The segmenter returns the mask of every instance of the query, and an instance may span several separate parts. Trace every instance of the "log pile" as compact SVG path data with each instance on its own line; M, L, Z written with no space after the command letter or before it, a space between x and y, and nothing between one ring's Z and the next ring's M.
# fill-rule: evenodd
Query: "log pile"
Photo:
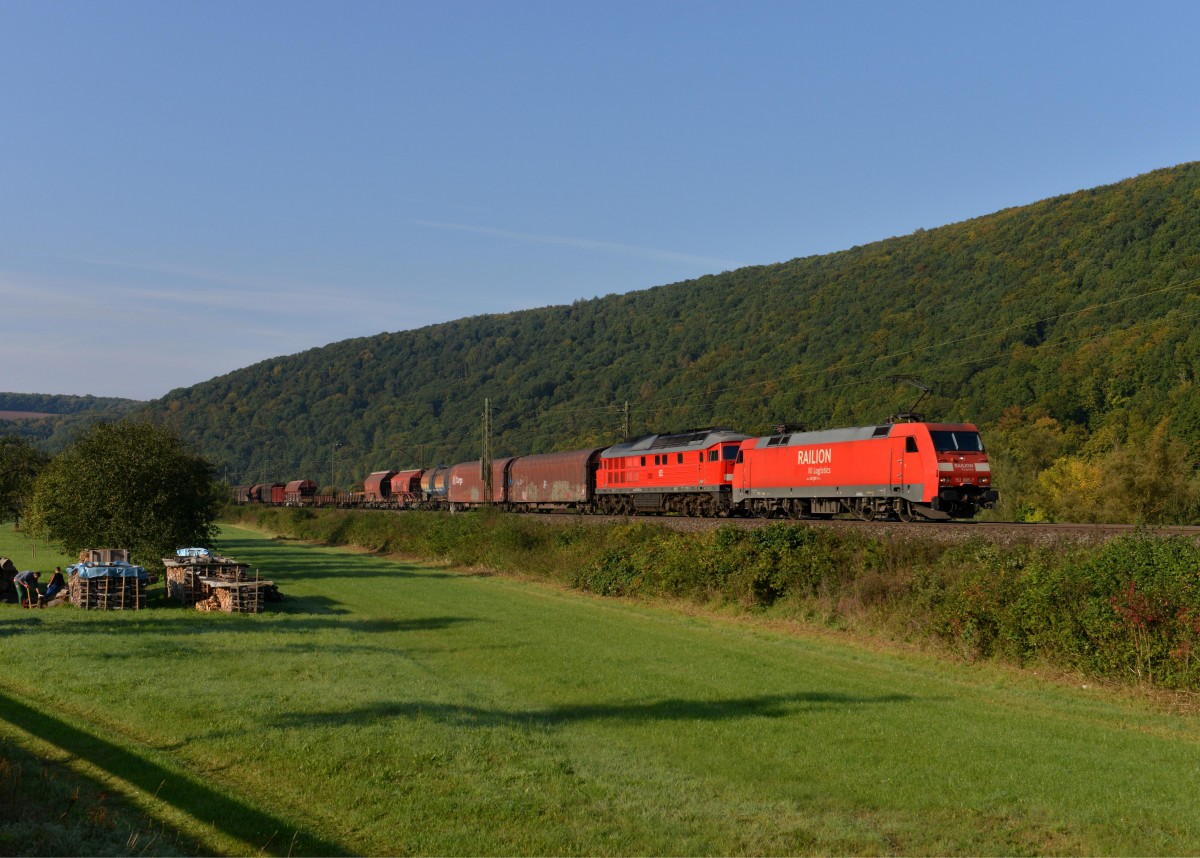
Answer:
M206 599L196 604L196 609L204 611L216 611L228 613L262 613L268 588L274 588L273 583L265 580L236 582L222 581L207 579L205 583L211 588L211 595Z
M261 613L265 602L280 600L278 590L272 581L261 579L256 572L251 576L247 564L209 553L185 554L181 551L178 557L164 558L168 596L185 605L194 605L199 611L216 611L230 613Z
M207 578L230 581L246 580L248 566L231 559L213 555L172 558L163 558L166 569L166 581L168 597L187 605L195 604L211 596L211 588L200 579Z
M72 572L68 580L68 590L71 603L77 607L90 610L138 610L146 605L146 594L147 578L140 576L111 576L83 577L77 572Z

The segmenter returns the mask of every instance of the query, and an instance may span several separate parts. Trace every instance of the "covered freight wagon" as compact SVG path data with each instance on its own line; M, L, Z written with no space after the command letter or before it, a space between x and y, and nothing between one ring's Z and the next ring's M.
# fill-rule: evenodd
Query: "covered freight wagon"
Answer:
M575 509L590 506L594 498L596 473L601 449L596 449L533 455L516 458L508 465L508 503L520 509Z
M424 469L411 469L395 473L391 480L391 493L394 501L401 507L408 507L418 505L422 500L421 480Z
M502 504L507 500L507 470L510 463L514 461L513 457L492 460L492 489L489 496L481 471L481 462L477 460L452 466L449 470L447 498L452 506L466 507L482 505L491 503Z
M278 483L260 483L251 487L249 494L250 501L265 504L284 504L284 484Z
M397 474L395 470L372 472L364 481L364 500L367 505L381 505L391 500L391 478Z
M284 488L284 500L287 505L292 506L310 505L314 503L317 491L317 484L311 480L304 479L290 481Z

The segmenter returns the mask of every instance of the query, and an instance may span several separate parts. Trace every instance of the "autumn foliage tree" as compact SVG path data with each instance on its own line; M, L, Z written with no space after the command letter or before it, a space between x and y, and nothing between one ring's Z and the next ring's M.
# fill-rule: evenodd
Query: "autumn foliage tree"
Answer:
M88 547L118 547L130 549L132 559L144 566L159 566L162 557L181 547L211 545L221 498L211 462L196 454L169 431L149 423L97 424L51 461L38 477L27 514L32 533L60 544L70 554Z

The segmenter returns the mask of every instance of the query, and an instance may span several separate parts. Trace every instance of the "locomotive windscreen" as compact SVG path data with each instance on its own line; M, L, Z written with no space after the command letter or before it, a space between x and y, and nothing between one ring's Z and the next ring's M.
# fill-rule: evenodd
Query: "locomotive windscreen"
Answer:
M962 431L930 431L936 452L943 452L959 451L964 452L983 452L984 448L978 432Z

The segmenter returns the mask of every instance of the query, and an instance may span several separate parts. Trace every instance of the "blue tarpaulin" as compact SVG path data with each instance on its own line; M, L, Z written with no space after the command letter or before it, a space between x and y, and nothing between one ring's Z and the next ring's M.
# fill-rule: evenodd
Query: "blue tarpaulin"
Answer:
M77 574L82 578L86 579L106 577L135 578L148 581L149 576L143 567L124 563L112 563L106 564L89 562L69 566L66 571L68 575Z

